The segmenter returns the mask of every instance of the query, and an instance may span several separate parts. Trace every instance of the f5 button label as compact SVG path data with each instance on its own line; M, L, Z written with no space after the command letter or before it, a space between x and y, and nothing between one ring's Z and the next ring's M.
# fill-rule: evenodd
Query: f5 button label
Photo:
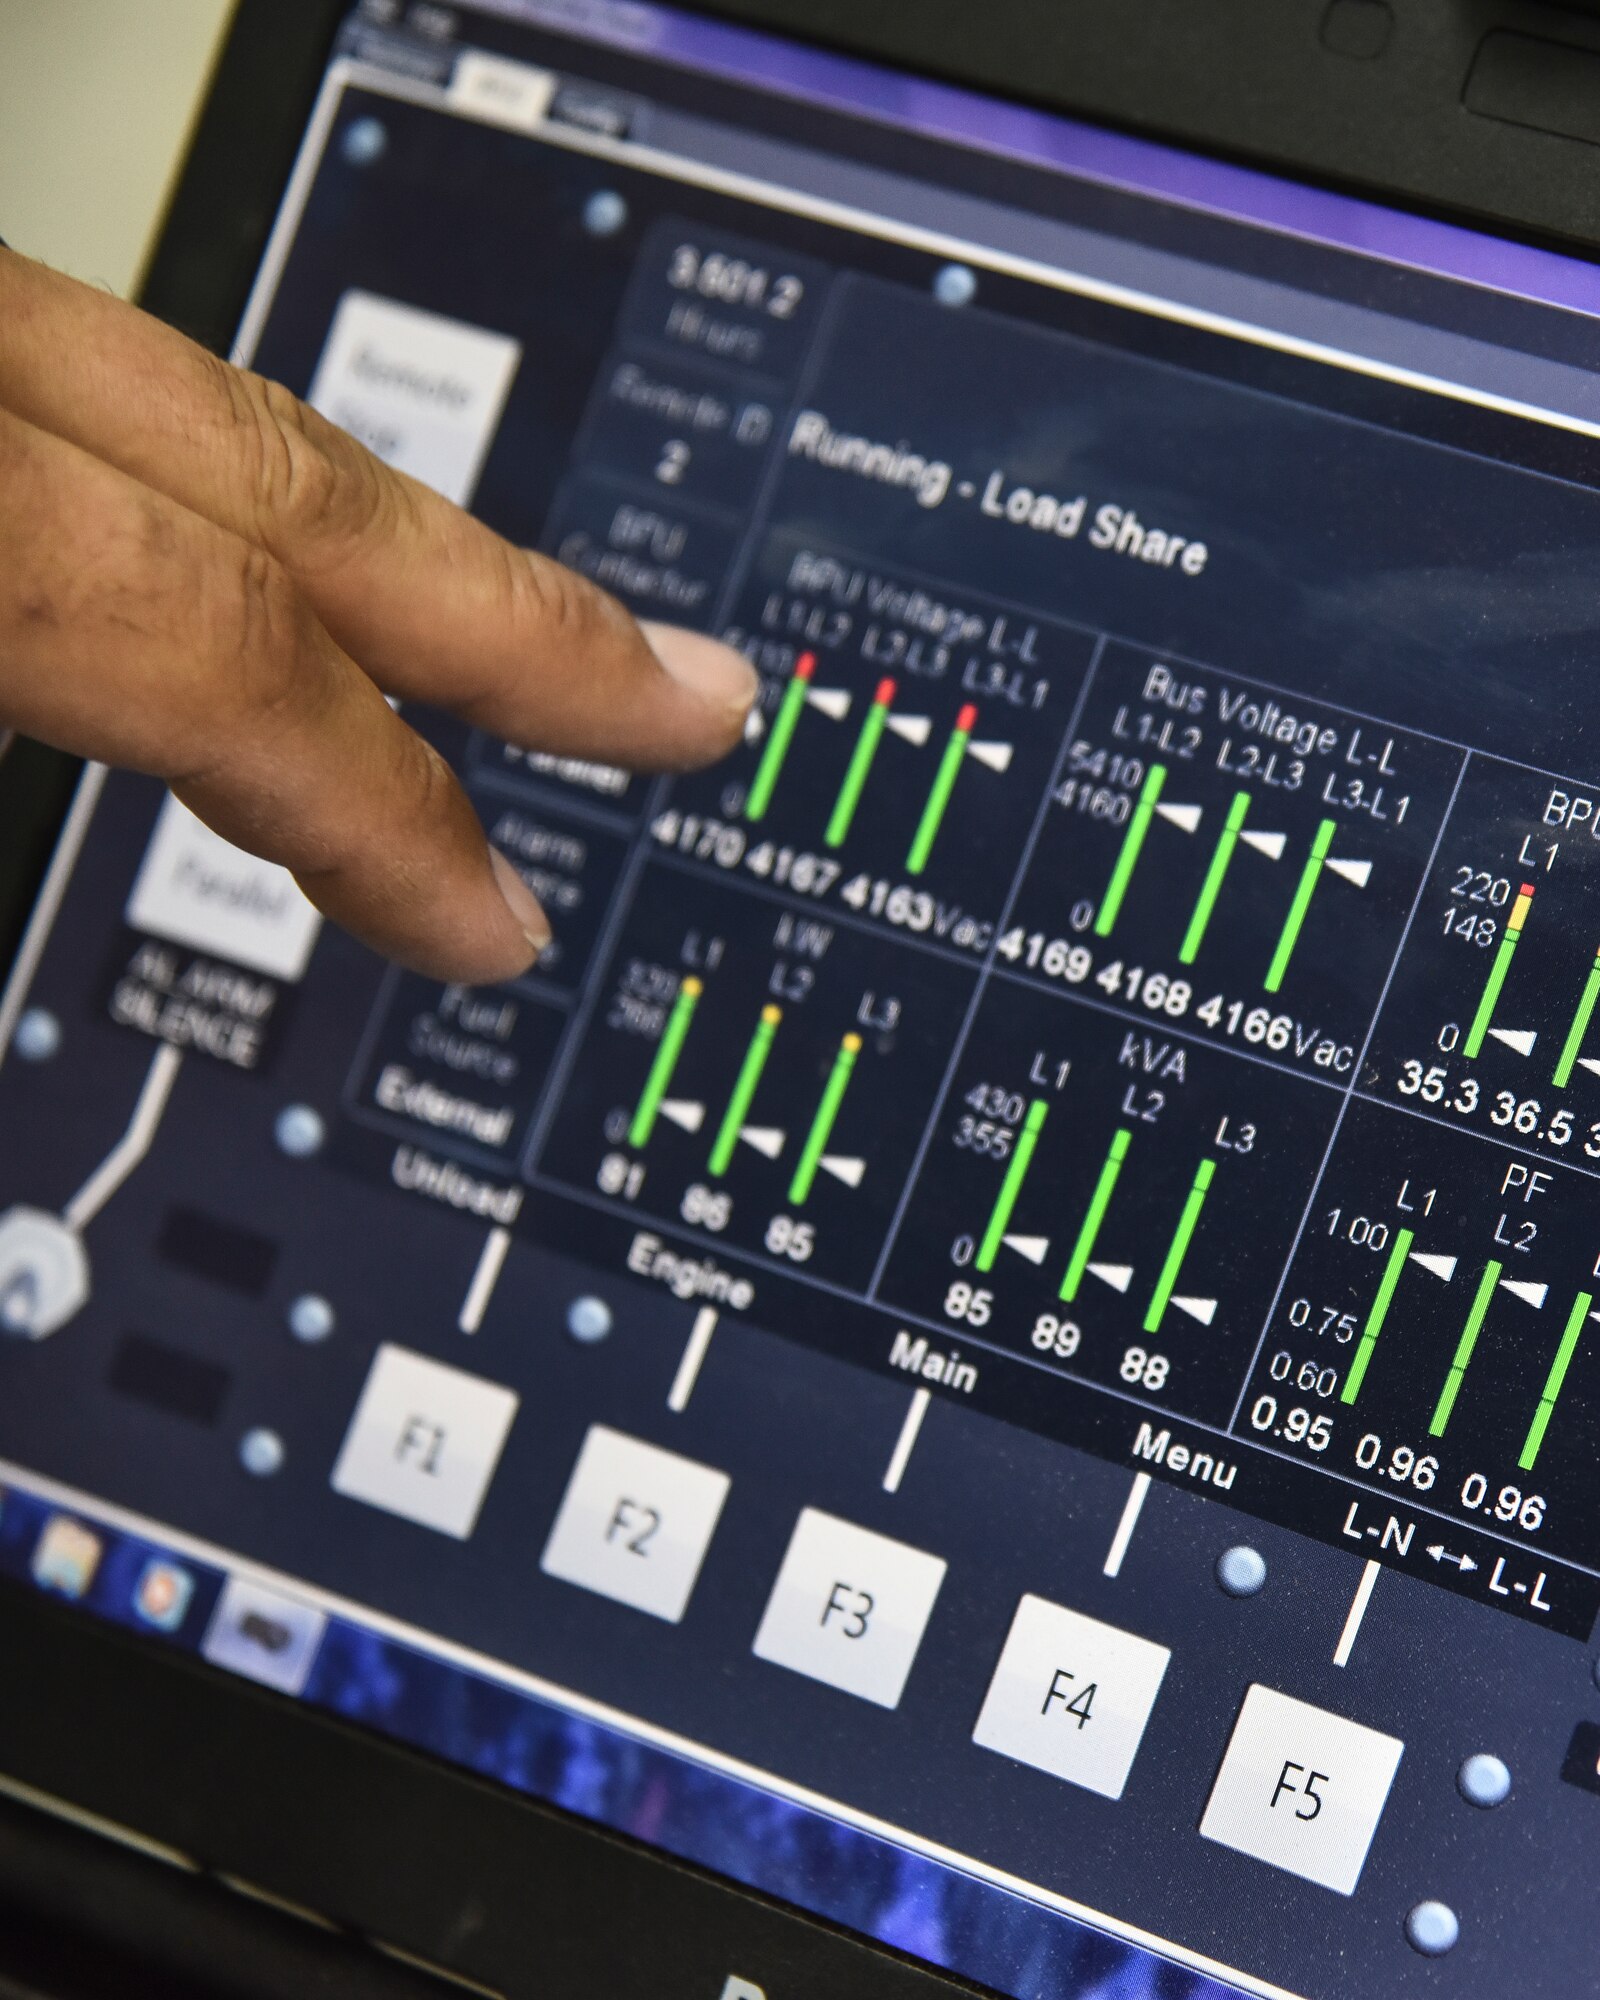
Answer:
M1397 1739L1257 1684L1249 1688L1199 1829L1203 1836L1346 1895L1354 1892L1405 1746Z
M896 1708L947 1568L944 1560L813 1509L805 1509L799 1517L753 1647L756 1655L886 1708Z

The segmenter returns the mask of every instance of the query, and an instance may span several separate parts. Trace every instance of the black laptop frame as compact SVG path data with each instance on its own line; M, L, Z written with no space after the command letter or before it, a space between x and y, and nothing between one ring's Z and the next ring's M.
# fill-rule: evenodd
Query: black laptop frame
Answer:
M499 1992L714 1997L728 1976L767 1982L769 1991L875 1996L970 1990L587 1824L9 1585L0 1589L0 1789L89 1815L177 1867L240 1883ZM1172 0L988 0L975 25L970 0L706 0L701 9L977 87L1592 256L1600 240L1600 182L1593 146L1465 109L1462 96L1487 36L1510 31L1600 56L1600 23L1582 11L1493 0L1396 0L1388 48L1359 58L1330 38L1329 18L1350 0ZM240 0L141 292L144 305L218 351L229 346L349 0ZM22 743L0 769L0 951L14 950L73 783L73 761ZM0 1907L17 1896L0 1842Z

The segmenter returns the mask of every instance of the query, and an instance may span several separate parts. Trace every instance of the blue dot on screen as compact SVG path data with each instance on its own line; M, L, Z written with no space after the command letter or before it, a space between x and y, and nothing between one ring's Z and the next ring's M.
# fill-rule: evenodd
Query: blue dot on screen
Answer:
M1447 1905L1437 1900L1427 1900L1416 1905L1408 1915L1405 1926L1408 1942L1421 1954L1432 1957L1441 1956L1450 1951L1459 1939L1460 1927L1456 1913Z
M1219 1585L1228 1595L1238 1598L1253 1596L1263 1588L1267 1579L1267 1566L1264 1558L1258 1550L1244 1544L1227 1549L1217 1560L1216 1575Z

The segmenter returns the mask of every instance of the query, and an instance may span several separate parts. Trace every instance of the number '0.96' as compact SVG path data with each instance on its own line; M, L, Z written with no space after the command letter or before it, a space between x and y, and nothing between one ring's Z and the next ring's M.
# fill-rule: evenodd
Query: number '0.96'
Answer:
M1530 1533L1536 1531L1544 1521L1547 1503L1542 1495L1524 1493L1520 1488L1512 1485L1501 1486L1491 1502L1489 1481L1485 1475L1475 1472L1467 1476L1461 1490L1461 1504L1470 1512L1489 1516L1508 1525L1513 1524Z

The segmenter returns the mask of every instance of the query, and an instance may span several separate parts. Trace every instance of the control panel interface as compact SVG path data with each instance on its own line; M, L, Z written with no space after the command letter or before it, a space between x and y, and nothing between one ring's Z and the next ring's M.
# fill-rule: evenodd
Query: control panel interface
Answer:
M556 943L520 983L469 990L387 967L319 918L290 877L226 844L150 780L86 775L0 1014L0 1569L275 1687L396 1733L1005 1994L1564 1995L1593 1988L1588 1906L1600 1853L1600 754L1600 402L1559 258L1479 239L1219 170L1164 153L661 12L525 8L493 17L369 7L344 33L249 309L240 350L387 458L650 615L722 634L761 676L742 746L715 769L660 781L503 743L411 708L553 920Z

